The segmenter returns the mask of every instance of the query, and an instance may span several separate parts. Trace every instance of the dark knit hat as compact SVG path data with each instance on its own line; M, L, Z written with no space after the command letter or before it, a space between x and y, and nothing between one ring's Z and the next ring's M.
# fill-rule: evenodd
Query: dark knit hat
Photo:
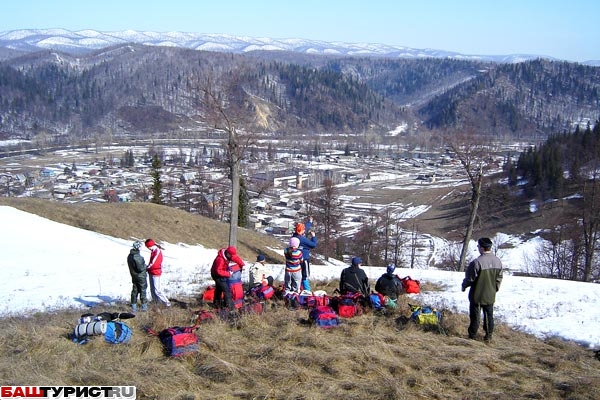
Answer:
M492 248L492 243L491 239L487 238L488 237L483 237L478 240L478 245L484 249L484 250L488 250Z
M257 257L256 261L258 262L262 262L266 260L265 256L263 254L259 254Z
M358 257L354 257L353 259L352 257L352 265L357 265L362 264L362 260Z
M391 275L392 274L394 273L395 269L396 268L394 264L389 264L386 269L387 273Z

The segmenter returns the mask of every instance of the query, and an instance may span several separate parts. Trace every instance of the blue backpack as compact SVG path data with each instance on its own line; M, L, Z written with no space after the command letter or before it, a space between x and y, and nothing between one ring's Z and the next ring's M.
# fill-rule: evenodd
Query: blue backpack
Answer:
M106 332L104 333L105 341L112 344L128 343L130 340L133 332L129 326L122 322L118 321L108 321L106 324Z

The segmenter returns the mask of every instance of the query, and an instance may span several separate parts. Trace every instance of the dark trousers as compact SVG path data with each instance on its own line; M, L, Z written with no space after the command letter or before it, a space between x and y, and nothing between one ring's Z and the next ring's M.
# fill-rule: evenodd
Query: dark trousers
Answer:
M474 303L470 303L469 314L470 312L470 324L468 328L468 334L470 338L475 338L478 330L482 311L483 311L483 329L486 334L485 337L491 337L494 329L493 309L493 305L486 305Z
M215 280L215 284L214 303L215 307L220 308L224 306L232 310L234 309L234 303L233 305L232 295L229 287L227 278L212 278Z
M147 300L146 293L148 285L146 279L142 280L138 279L134 279L132 282L131 300L131 304L137 304L138 294L140 299L141 304L146 304Z
M307 279L310 275L310 263L308 259L304 259L302 263L302 271L301 269L302 275L302 279L303 281Z

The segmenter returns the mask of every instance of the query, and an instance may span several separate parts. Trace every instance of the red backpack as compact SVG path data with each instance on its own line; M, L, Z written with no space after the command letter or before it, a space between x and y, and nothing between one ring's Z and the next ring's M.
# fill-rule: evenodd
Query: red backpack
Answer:
M313 308L309 313L309 321L316 326L326 329L337 327L339 324L339 320L338 316L335 312L330 306L325 305L321 305Z
M214 300L215 287L213 286L208 286L202 295L202 300L206 302L213 302Z
M346 294L337 296L331 299L331 304L340 317L347 318L352 318L355 316L362 315L364 312L364 306L360 303L364 301L364 296L360 293L348 293Z
M416 280L414 280L409 276L408 276L404 278L399 278L401 281L405 293L410 294L416 294L420 293L420 281Z

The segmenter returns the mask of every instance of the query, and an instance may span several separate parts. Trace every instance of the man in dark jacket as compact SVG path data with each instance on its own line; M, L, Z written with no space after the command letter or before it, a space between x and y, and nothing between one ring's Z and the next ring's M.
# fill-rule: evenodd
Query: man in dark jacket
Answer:
M144 258L140 255L140 250L142 243L136 240L133 244L129 254L127 258L127 262L132 280L131 305L133 312L137 311L137 299L139 294L142 312L147 310L147 301L146 292L148 284L147 281L147 275Z
M403 293L403 289L401 280L394 274L395 268L395 264L389 264L386 269L386 273L381 276L377 281L375 286L375 290L379 293L393 300L397 299L399 295Z
M499 289L503 277L501 260L491 252L492 246L492 241L485 237L478 240L478 249L481 255L471 262L465 272L465 277L462 283L462 291L465 291L467 287L471 288L469 292L470 310L470 324L468 328L468 334L470 339L475 339L479 325L481 313L483 310L483 328L485 332L484 341L491 342L494 327L493 310L493 306L495 302L496 294Z
M344 269L341 274L340 281L340 286L339 290L341 294L354 293L361 293L366 297L368 297L370 293L370 289L367 275L359 266L363 263L359 257L354 257L351 262L351 266Z

